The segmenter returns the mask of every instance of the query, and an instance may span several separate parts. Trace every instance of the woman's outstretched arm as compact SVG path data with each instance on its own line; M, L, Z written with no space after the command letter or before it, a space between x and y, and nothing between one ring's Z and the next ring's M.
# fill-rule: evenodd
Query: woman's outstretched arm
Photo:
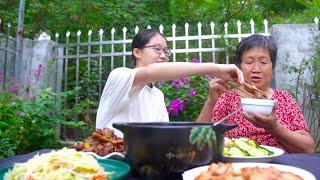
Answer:
M243 75L240 69L233 64L226 64L204 63L199 63L177 62L166 62L162 63L156 63L143 67L136 73L134 81L134 86L139 86L147 84L151 82L159 81L164 79L164 81L177 79L183 77L201 75L209 75L220 78L226 80L235 80L242 84L244 80Z

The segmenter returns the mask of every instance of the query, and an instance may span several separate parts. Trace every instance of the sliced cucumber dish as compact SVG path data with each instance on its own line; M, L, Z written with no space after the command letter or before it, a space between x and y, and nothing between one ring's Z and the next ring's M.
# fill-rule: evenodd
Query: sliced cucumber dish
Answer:
M249 138L240 138L238 139L232 138L230 142L224 147L223 153L225 156L240 157L245 157L249 156L253 157L266 156L274 155L274 152L271 151L263 147L256 142L256 141L248 139Z

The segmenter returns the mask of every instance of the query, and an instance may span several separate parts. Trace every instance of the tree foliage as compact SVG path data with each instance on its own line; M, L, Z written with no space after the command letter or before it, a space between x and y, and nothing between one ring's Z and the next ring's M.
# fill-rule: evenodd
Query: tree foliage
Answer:
M103 0L93 0L89 1L77 0L68 0L64 1L56 0L26 0L24 28L26 37L34 38L32 37L41 30L48 30L52 32L64 33L68 31L75 32L79 29L86 32L90 29L97 31L101 28L108 31L113 27L117 29L121 29L125 26L129 31L133 32L136 25L144 29L147 25L158 26L161 24L170 26L174 23L178 25L182 25L187 22L193 24L199 22L208 23L212 21L222 29L223 22L235 22L239 19L246 22L252 19L261 24L263 19L267 19L274 23L286 21L294 23L303 20L311 23L313 18L319 15L320 1L304 0L282 0L276 1L254 0L200 0L196 1L182 0ZM0 1L0 17L4 23L12 22L13 27L16 27L18 14L19 0L7 0L5 1ZM3 23L1 24L0 31L4 31L8 27Z

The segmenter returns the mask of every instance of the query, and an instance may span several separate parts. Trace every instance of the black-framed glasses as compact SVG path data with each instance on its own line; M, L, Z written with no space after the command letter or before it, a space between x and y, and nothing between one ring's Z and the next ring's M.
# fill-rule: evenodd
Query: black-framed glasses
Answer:
M163 48L159 45L155 45L157 44L153 45L144 46L144 48L151 48L156 52L154 53L161 54L163 52L168 58L171 54L171 52L169 48Z

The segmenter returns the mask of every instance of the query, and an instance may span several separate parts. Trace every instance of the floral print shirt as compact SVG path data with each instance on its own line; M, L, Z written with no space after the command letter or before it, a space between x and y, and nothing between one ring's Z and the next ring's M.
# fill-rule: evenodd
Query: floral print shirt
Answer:
M303 130L310 131L305 121L301 110L299 106L292 96L291 94L282 90L274 89L271 99L277 100L276 117L278 122L283 125L288 129L292 131ZM265 129L254 126L251 122L247 120L238 112L234 115L225 121L225 123L238 124L237 128L230 130L225 133L226 137L233 138L246 137L254 140L261 144L280 148L284 150L286 149L278 142L276 138L272 136L269 132L265 131ZM229 91L221 95L213 109L212 116L212 122L217 121L225 116L230 113L236 110L241 106L240 101L241 97L237 93L233 91Z

